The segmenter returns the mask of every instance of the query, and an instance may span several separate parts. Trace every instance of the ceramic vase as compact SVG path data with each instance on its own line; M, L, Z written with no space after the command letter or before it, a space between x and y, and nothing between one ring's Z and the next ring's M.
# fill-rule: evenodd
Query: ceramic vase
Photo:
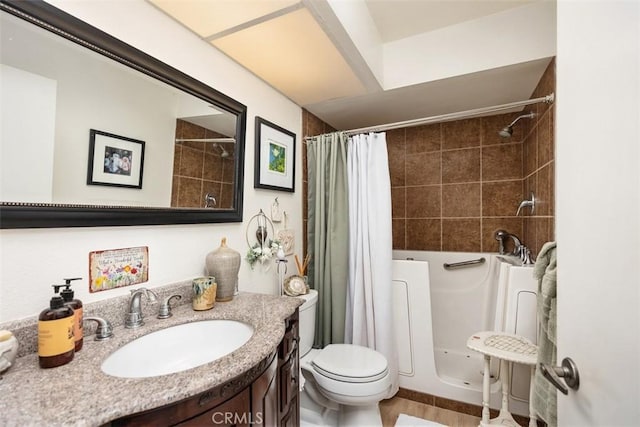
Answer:
M209 275L216 277L217 286L216 301L222 302L232 300L236 290L241 259L240 253L226 246L226 238L223 238L219 248L209 253L206 257L206 267Z

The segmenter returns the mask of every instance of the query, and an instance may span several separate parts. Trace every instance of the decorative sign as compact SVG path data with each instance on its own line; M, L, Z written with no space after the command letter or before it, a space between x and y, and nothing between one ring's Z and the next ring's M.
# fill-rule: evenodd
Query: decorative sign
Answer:
M90 280L89 291L92 293L111 289L119 287L142 283L148 281L148 247L139 247L89 252L89 263L90 269L89 274Z

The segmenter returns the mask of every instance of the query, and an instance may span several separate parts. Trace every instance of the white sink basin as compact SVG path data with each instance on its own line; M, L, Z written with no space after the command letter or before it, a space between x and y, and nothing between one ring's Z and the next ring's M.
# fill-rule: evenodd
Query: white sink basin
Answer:
M125 345L113 353L102 363L101 368L104 373L112 376L126 378L135 378L152 377L179 372L211 362L224 356L239 348L250 339L254 331L253 327L245 323L231 320L212 320L181 324L145 335Z

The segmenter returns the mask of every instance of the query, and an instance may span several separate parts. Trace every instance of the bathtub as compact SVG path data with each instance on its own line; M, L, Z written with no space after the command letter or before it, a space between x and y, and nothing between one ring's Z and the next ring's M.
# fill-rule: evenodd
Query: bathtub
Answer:
M483 355L466 348L466 341L475 331L498 330L520 334L536 342L536 286L530 266L523 267L511 257L504 257L488 253L409 251L393 251L393 300L394 324L399 352L400 387L466 403L482 405ZM510 394L510 410L515 413L528 416L528 394L530 373L527 367L515 365L513 369ZM491 362L491 407L499 408L501 396L499 364ZM481 259L485 262L460 268L445 269L443 265Z

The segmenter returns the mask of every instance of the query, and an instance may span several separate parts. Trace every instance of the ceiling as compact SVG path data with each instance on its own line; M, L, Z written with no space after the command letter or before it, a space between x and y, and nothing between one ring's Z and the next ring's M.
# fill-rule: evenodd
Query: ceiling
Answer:
M402 121L524 100L529 98L555 52L555 2L551 0L180 0L148 0L155 6L239 63L296 103L336 128L342 130Z

